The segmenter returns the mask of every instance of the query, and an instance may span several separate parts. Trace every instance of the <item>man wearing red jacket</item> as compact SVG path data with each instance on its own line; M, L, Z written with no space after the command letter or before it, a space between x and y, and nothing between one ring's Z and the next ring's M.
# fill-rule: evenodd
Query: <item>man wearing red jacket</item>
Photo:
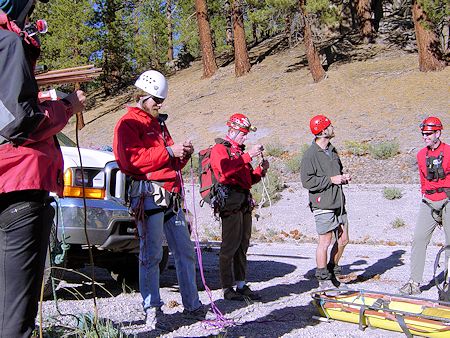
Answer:
M38 103L38 88L34 75L34 66L41 50L38 41L23 31L34 4L34 0L0 0L0 202L0 337L29 337L34 329L40 290L54 211L50 203L49 193L54 192L62 195L63 187L63 161L61 152L55 136L66 124L73 113L80 112L84 107L85 97L82 91L70 94L64 101Z
M259 144L252 147L248 152L244 152L246 139L249 132L256 130L244 114L233 114L227 122L228 130L226 137L215 145L211 151L211 166L219 184L219 198L222 198L222 206L219 211L222 225L222 239L219 262L221 283L225 300L243 300L247 297L252 300L257 300L261 298L259 294L251 290L246 283L247 257L247 252L251 235L253 201L250 191L252 185L259 182L269 168L269 162L264 159L254 170L251 165L252 158L262 155L263 146ZM233 287L236 282L236 291Z
M128 108L127 112L118 122L115 128L113 149L116 159L121 170L133 178L129 194L131 206L137 221L140 243L139 282L147 324L150 329L169 329L160 322L162 302L159 289L159 264L162 258L162 249L164 234L174 258L178 281L184 309L183 314L186 318L200 320L205 318L206 311L199 299L196 282L195 253L186 222L181 199L182 180L180 170L184 167L194 150L190 141L175 144L168 131L165 122L168 116L159 112L168 92L167 80L161 73L152 70L142 73L134 85L140 90L136 94L136 106Z
M442 226L445 234L446 245L450 245L450 206L449 202L450 194L450 146L440 140L443 128L443 126L439 118L435 117L429 117L424 120L420 126L422 132L422 136L426 146L418 152L417 157L421 186L421 192L423 197L414 234L411 256L411 272L410 279L400 290L401 294L412 295L421 293L420 286L424 270L426 252L426 248L437 225ZM446 261L448 261L449 255L446 250Z

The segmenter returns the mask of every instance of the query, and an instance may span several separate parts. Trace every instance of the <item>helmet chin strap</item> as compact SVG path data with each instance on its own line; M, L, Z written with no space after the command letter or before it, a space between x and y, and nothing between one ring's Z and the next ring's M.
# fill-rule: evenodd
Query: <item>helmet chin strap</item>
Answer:
M329 135L331 134L328 134L328 132L324 132L326 133L322 133L321 135L316 135L315 138L322 138L329 139L329 140L333 138L334 136L333 134Z

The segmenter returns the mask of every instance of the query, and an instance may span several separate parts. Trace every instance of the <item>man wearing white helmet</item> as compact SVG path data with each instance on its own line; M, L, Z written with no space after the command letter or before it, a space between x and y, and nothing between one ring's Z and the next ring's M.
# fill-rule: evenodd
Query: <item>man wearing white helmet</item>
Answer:
M175 144L170 135L165 123L168 115L158 113L167 95L168 85L164 75L151 69L141 74L135 84L139 91L135 94L136 105L128 107L128 111L118 122L115 128L113 149L120 169L132 178L130 190L130 202L137 221L140 243L139 281L147 325L153 329L162 325L157 323L158 316L162 315L161 308L163 304L159 290L159 266L162 256L163 239L165 235L174 258L178 280L184 308L183 314L188 318L201 320L205 318L206 310L200 302L196 285L195 254L181 204L181 170L186 164L194 150L190 141Z

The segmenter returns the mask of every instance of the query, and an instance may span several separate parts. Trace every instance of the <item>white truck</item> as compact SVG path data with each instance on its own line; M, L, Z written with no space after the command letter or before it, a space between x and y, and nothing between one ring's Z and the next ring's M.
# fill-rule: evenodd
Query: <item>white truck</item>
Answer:
M138 263L139 241L136 235L136 227L134 219L129 213L125 204L127 189L127 178L119 169L112 153L107 151L80 148L84 176L82 175L78 151L75 143L62 133L58 133L57 137L61 146L64 160L64 198L56 198L54 226L50 237L51 251L47 256L47 266L61 266L74 269L82 267L89 262L88 244L90 244L96 266L108 269L116 280L136 283L138 276ZM51 295L51 283L50 274L60 280L63 269L46 269L45 279L46 283L45 292L46 296ZM163 247L163 257L160 265L161 271L166 267L169 255L168 246ZM83 199L83 180L84 182L85 199Z

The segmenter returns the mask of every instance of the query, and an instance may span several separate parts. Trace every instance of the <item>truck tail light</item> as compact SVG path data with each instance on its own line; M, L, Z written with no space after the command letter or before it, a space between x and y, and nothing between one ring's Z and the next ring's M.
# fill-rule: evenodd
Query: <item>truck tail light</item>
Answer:
M75 197L79 198L83 197L83 177L84 179L84 192L86 198L99 199L105 199L104 174L102 170L89 168L85 168L82 176L80 168L68 168L64 174L64 191L63 193L64 197Z

